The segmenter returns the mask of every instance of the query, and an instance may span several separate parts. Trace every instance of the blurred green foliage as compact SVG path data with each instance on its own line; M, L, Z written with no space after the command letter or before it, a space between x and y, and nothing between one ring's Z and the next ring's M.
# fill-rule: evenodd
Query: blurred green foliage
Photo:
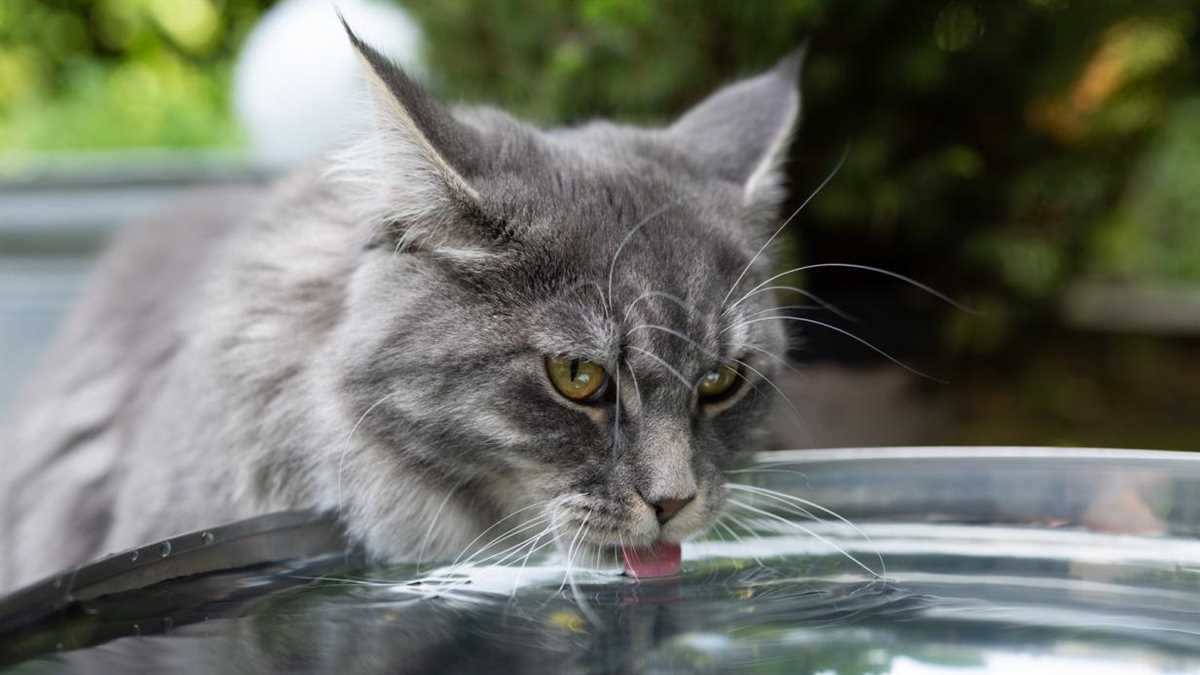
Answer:
M121 148L133 146L183 147L235 145L239 137L228 103L231 62L237 46L269 2L265 0L5 0L0 3L0 150L8 152Z
M782 0L771 3L595 0L530 3L502 0L482 5L464 0L417 0L406 4L430 33L428 57L448 96L493 102L546 122L574 122L596 115L636 121L667 119L724 81L759 70L812 37L804 81L807 119L796 146L791 173L799 201L849 146L847 165L800 221L800 246L810 258L873 263L933 281L993 311L991 320L952 316L931 343L972 351L999 349L1019 323L1053 310L1058 291L1080 275L1158 282L1199 282L1200 107L1200 57L1194 52L1198 5L1177 0L977 2L954 0L854 3L814 0ZM815 276L808 284L845 296L847 279L841 275L825 284Z
M992 383L967 398L971 417L996 424L960 440L992 439L1026 428L1030 443L1056 436L1046 429L1103 429L1122 412L1187 435L1196 429L1172 418L1195 373L1177 365L1182 357L1112 344L1084 359L1068 359L1073 337L1033 337L1055 323L1062 290L1081 279L1160 284L1200 283L1200 3L1195 0L800 0L744 1L636 0L403 0L427 35L425 57L436 88L449 99L492 103L544 124L578 123L595 116L650 123L667 121L724 82L761 70L800 45L809 44L804 78L805 116L788 168L797 205L848 149L846 165L789 231L790 260L873 264L939 286L981 310L980 315L946 312L927 297L872 275L822 272L803 281L810 289L860 315L854 331L908 357L923 353L992 354L989 382L1010 381L1018 390L992 391ZM229 106L230 73L237 47L271 0L0 0L0 153L155 146L236 146L241 140ZM807 343L817 354L864 348L833 333L822 346L820 331L810 331ZM1142 407L1094 394L1102 386L1141 397ZM1163 436L1162 447L1186 447L1188 439ZM1085 410L1105 410L1103 419L1070 417ZM1138 373L1155 373L1148 386Z
M964 0L914 0L849 4L832 0L731 1L550 0L533 3L516 0L412 0L404 3L428 34L426 57L443 93L454 99L493 102L542 123L572 123L599 116L642 122L665 121L723 82L756 71L812 38L804 82L807 112L790 171L799 196L829 170L844 147L851 149L845 169L805 215L797 245L810 256L873 262L952 287L979 305L1019 306L1013 319L1045 308L1066 283L1082 274L1129 280L1200 281L1200 204L1200 57L1194 52L1198 5L1178 0L1029 0L998 3ZM7 0L0 4L0 149L6 152L151 146L231 146L240 139L228 106L230 71L236 47L271 0ZM989 349L1009 321L964 323L951 320L940 338L965 349Z

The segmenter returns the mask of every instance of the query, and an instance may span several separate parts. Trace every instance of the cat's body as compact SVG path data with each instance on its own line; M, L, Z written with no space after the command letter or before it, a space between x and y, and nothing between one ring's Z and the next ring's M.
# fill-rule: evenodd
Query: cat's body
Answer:
M381 128L378 135L338 162L308 167L268 193L217 191L123 233L100 264L89 290L16 412L0 473L0 591L70 565L165 536L274 510L304 508L338 512L355 538L377 557L394 560L455 554L485 528L506 517L554 526L553 536L597 547L677 541L708 526L722 502L721 472L758 441L771 391L763 384L784 344L780 322L750 320L771 306L768 292L737 302L769 269L757 250L768 238L780 197L776 166L798 114L797 59L718 94L666 130L642 130L602 124L539 133L491 109L464 110L453 117L370 50L359 44L373 75ZM580 403L558 395L547 379L548 357L603 365L609 397ZM697 397L694 382L734 360L745 391L716 404Z

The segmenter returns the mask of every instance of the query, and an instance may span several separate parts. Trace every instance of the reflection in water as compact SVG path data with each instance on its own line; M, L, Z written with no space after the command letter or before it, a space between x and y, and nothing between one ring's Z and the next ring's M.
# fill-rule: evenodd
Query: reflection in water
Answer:
M1072 563L1055 552L1108 548L1083 532L1039 558L1001 559L987 554L995 544L1016 544L1020 534L997 535L988 528L950 529L954 539L935 543L939 527L904 525L893 531L878 525L870 534L894 570L890 581L863 579L844 558L815 550L811 538L764 534L749 543L792 554L764 558L760 564L734 554L737 544L706 541L690 547L682 577L639 583L609 571L583 572L576 578L579 598L561 586L563 567L548 561L527 567L488 567L465 571L452 582L412 584L413 567L372 572L372 581L333 579L272 595L240 616L194 624L164 636L116 641L100 648L65 655L72 672L155 672L174 669L219 673L409 673L458 672L605 673L777 672L890 673L1013 672L995 669L1011 662L1013 644L1020 644L1020 653L1053 656L1061 663L1123 663L1156 672L1193 672L1200 667L1200 634L1194 627L1200 614L1196 575L1181 571L1173 579L1166 569L1107 568L1115 579L1103 583L1063 579ZM920 552L925 544L941 553Z
M206 672L419 673L448 672L495 672L501 663L508 672L716 672L744 666L764 666L775 659L792 667L806 663L827 665L852 642L871 635L869 628L850 631L840 638L829 630L863 621L910 616L929 601L880 582L820 583L788 580L776 570L749 569L697 571L679 579L640 584L620 577L580 580L579 589L600 623L590 621L569 592L558 592L558 582L525 589L514 597L479 595L467 601L417 597L385 587L329 583L320 588L285 594L255 609L253 616L198 624L163 638L121 641L69 658L78 673L117 668L146 672L175 668ZM870 669L842 670L837 672L876 672Z
M22 656L41 655L16 667L22 673L196 672L201 673L760 673L917 674L984 673L1200 673L1200 462L1159 456L1071 458L1065 453L1039 458L1022 451L1000 458L955 458L935 449L925 457L845 461L811 452L802 477L771 467L754 483L830 507L853 520L802 518L792 501L761 499L739 513L732 533L716 528L712 539L686 544L680 577L639 583L610 570L575 570L574 584L564 583L565 565L544 557L509 565L419 571L412 566L311 579L315 567L277 566L199 575L76 604L62 619L26 635ZM867 573L887 563L881 579ZM53 654L55 640L64 641L65 651Z

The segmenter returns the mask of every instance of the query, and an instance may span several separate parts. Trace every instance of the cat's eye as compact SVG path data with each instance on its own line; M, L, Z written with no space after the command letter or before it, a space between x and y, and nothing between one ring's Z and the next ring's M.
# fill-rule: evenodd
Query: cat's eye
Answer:
M699 399L702 404L710 404L724 400L736 392L738 383L740 379L737 367L725 364L718 367L704 374L697 385Z
M559 357L546 357L546 368L549 379L557 391L569 400L580 403L590 403L596 401L604 393L607 375L603 367L591 361Z

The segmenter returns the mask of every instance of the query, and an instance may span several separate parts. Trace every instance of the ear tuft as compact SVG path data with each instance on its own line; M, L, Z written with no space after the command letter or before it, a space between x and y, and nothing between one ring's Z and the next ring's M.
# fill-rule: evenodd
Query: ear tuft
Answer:
M758 76L728 85L701 102L670 127L668 133L679 147L720 178L743 185L743 203L755 208L776 209L784 198L782 165L801 115L801 98L798 83L807 48L802 46L783 58L770 70Z

